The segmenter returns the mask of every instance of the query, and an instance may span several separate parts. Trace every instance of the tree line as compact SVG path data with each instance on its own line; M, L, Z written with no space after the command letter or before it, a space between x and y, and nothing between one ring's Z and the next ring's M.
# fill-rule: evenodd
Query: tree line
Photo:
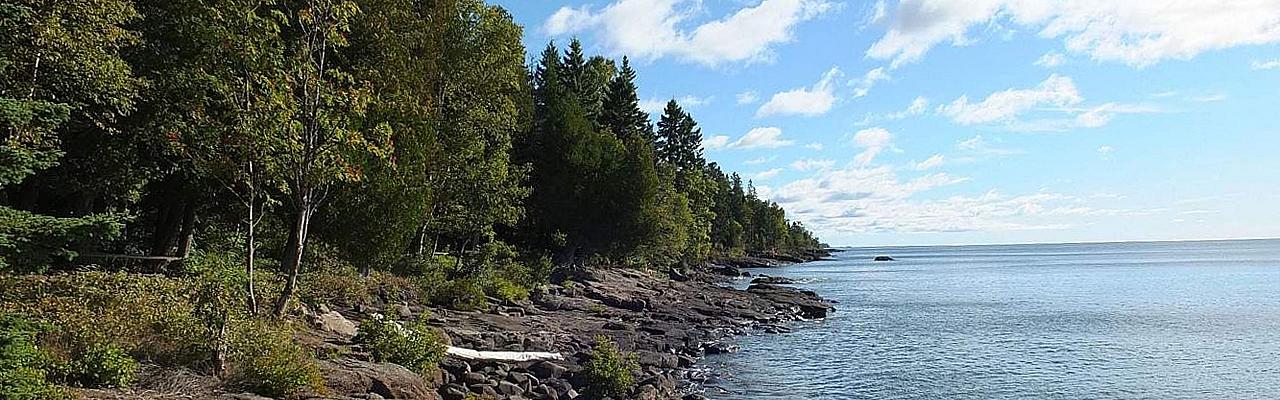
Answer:
M704 159L699 123L672 99L655 122L639 107L635 71L628 60L586 55L577 39L562 50L552 43L528 66L520 28L504 9L471 0L16 0L0 5L0 119L5 137L0 152L0 271L32 274L77 265L135 262L130 268L162 269L165 260L212 252L237 255L247 271L252 308L258 309L252 278L264 267L284 281L282 294L261 306L281 315L297 292L299 274L322 263L419 275L430 269L446 280L501 274L520 285L541 280L567 266L582 264L676 266L747 253L783 253L821 246L802 224L789 221L780 205L758 197L750 183Z

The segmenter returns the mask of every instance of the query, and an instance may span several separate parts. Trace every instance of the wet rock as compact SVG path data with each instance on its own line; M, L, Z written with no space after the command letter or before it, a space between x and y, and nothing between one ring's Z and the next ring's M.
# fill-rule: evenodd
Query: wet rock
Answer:
M873 261L881 262L890 261L896 261L893 257L885 255L882 255L878 256L874 256Z
M705 349L706 354L725 354L737 352L740 348L736 345L726 343L718 342L707 345Z
M751 284L793 284L795 283L791 278L764 275L759 276L759 277L752 279Z

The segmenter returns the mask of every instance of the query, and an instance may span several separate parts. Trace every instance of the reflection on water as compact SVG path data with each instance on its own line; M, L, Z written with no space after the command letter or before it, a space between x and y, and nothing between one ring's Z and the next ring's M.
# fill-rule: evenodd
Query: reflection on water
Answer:
M941 247L860 248L837 254L837 260L754 272L805 279L804 286L838 302L838 311L825 321L804 322L793 333L780 335L757 334L740 338L740 353L708 357L712 368L725 374L706 395L714 399L1127 399L1280 399L1280 240ZM873 255L895 256L896 262L870 262Z

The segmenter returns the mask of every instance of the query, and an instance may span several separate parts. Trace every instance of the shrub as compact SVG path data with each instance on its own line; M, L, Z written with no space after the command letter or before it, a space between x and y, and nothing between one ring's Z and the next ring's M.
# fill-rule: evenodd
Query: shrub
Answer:
M447 347L444 334L428 326L421 320L403 325L397 322L381 318L375 318L362 323L354 341L365 346L377 361L395 363L420 373L429 372L444 357Z
M585 379L585 392L592 398L602 398L606 397L623 398L634 383L634 375L639 369L636 357L632 354L623 355L618 349L616 344L606 336L600 335L595 338L596 342L591 355L583 371Z
M46 327L16 315L0 314L0 398L14 400L69 399L69 395L65 390L49 382L47 378L48 371L54 363L45 352L41 351L36 345L36 338Z
M526 288L505 278L499 277L489 280L485 291L490 295L509 303L520 301L527 299L530 291Z
M458 310L477 310L485 307L488 302L483 288L478 282L468 279L449 281L435 283L435 289L431 295L431 302L436 305L443 306Z
M94 388L111 387L126 387L133 383L138 367L138 363L120 348L113 345L96 345L86 352L82 358L74 362L71 371L75 379L81 386Z
M279 398L295 396L308 390L315 390L322 387L323 379L313 357L301 346L295 343L292 337L293 328L286 325L251 320L239 324L232 330L229 345L229 380L232 385L262 395Z
M41 320L59 328L45 333L41 342L47 350L60 358L69 359L76 355L85 354L99 344L112 344L127 353L161 364L192 365L208 361L210 352L210 340L202 320L197 316L191 296L194 292L192 282L160 276L117 273L84 272L51 276L0 276L0 312L6 311L39 316Z

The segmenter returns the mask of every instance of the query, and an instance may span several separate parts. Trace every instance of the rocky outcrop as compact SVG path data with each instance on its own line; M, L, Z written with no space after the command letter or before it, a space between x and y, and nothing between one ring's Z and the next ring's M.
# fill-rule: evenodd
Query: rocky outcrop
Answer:
M434 384L422 376L399 365L388 363L377 363L350 358L343 358L329 361L320 361L319 365L326 381L326 386L330 392L349 395L364 394L375 394L383 398L398 399L421 399L425 400L440 399Z
M762 275L751 280L751 284L793 284L795 283L792 279L784 277Z
M881 262L890 261L896 261L893 257L885 255L882 255L878 256L874 256L873 261Z

